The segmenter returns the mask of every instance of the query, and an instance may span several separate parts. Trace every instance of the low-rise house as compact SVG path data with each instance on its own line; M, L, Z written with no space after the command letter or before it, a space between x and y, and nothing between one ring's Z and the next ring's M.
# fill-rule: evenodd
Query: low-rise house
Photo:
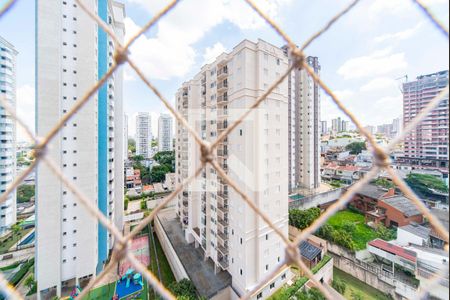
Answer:
M154 186L152 185L144 185L142 188L142 194L146 195L150 194L154 192Z
M447 244L448 246L448 242L447 242L445 237L440 234L432 224L430 224L431 229L430 234L430 243L431 247L440 249L444 249ZM449 228L449 216L448 211L446 211L438 209L431 209L432 214L433 214L437 217L444 227L448 230Z
M414 223L419 224L423 223L423 216L414 204L409 199L401 195L391 197L379 200L376 209L372 211L366 213L366 223L382 224L388 227L399 227L408 225Z
M371 184L367 184L360 189L354 196L349 205L358 210L364 214L376 210L379 200L396 195L394 189L387 189Z
M322 178L326 180L338 180L350 185L355 181L359 180L363 176L363 172L361 167L356 166L352 165L347 165L341 166L334 162L332 162L323 168L322 174Z
M421 225L415 224L410 224L405 226L399 227L397 230L397 235L396 244L400 246L406 246L413 245L426 246L429 244L430 234L431 229L427 227Z
M300 243L299 248L300 253L302 260L308 268L312 269L314 267L321 261L323 257L322 248L319 247L313 244L308 241L304 241Z

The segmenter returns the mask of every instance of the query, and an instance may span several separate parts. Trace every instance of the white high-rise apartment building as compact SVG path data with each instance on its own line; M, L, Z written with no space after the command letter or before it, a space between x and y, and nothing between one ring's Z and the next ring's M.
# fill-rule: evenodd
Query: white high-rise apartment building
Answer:
M158 150L159 152L164 151L172 151L173 149L173 118L168 114L161 114L158 121Z
M129 140L128 123L128 115L126 114L124 114L124 151L124 159L127 160L128 158L128 144Z
M289 135L288 139L289 149L289 180L288 187L290 192L299 189L310 192L320 187L321 182L320 167L320 150L321 132L320 109L320 88L308 74L305 70L295 69L289 76L289 87L288 91L289 101ZM307 62L316 73L320 75L320 65L317 57L307 57ZM288 55L286 46L283 51Z
M15 121L4 108L0 106L0 154L1 158L0 163L0 193L4 193L14 179L16 166L16 130ZM16 108L16 57L18 53L13 45L0 36L0 97L5 97L11 107ZM5 202L0 204L0 235L16 222L16 191L10 193Z
M186 240L202 248L206 258L212 260L218 270L225 270L231 274L233 289L240 297L261 281L285 256L283 241L241 198L238 193L228 186L212 167L207 166L202 175L185 191L179 195L178 214L184 230ZM288 89L286 80L260 106L221 143L216 151L218 162L242 191L246 193L283 233L288 236L288 181L286 175L288 171L287 143L288 133ZM219 56L216 61L203 67L200 73L181 87L176 95L177 108L204 140L212 142L258 98L288 67L288 60L282 49L260 40L256 43L245 40L235 47L231 53ZM178 183L188 177L201 165L199 147L181 124L177 123L176 169ZM254 299L266 298L287 280L287 270L279 274L266 286L253 295Z
M151 149L152 136L151 121L151 117L150 113L146 112L139 112L136 117L136 155L140 155L146 158L150 158L151 154L152 154Z
M114 42L73 0L47 0L37 2L36 18L37 54L36 58L37 76L36 80L37 100L37 136L45 136L62 116L67 113L113 64ZM48 147L48 156L60 167L62 171L102 213L111 219L120 230L123 226L123 127L122 74L120 69L107 81L84 107L68 121L56 135ZM37 168L36 199L36 277L38 284L38 299L46 299L55 294L60 295L62 287L71 287L94 276L103 268L114 241L108 232L79 202L76 198L44 163ZM124 5L113 0L88 0L83 3L101 18L122 40L124 35Z

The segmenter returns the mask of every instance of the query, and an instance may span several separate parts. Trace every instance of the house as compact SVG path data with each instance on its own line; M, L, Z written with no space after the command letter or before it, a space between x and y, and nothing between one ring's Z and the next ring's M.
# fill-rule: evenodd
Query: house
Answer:
M355 181L359 180L362 176L362 168L357 166L349 165L341 166L334 162L332 162L325 166L322 172L322 178L326 180L338 180L343 182L346 184L351 184Z
M368 212L373 211L376 209L379 200L388 197L395 196L394 189L388 189L382 188L372 184L367 184L360 189L355 195L351 201L349 205L358 210L364 214Z
M300 243L299 248L300 253L302 260L309 269L311 269L317 265L322 259L323 257L322 250L319 246L314 245L308 241L304 241Z
M155 191L154 186L152 185L144 185L142 188L142 194L146 195L150 194Z
M366 213L366 223L382 224L388 227L400 227L408 225L414 223L419 224L423 223L423 216L414 204L409 199L401 195L391 197L379 200L376 209L372 211Z
M396 244L400 246L408 246L412 244L415 245L424 246L428 245L430 237L430 233L431 229L427 227L421 225L415 224L410 224L405 226L399 227L397 230L397 237Z
M444 249L447 244L448 246L448 242L447 242L445 237L438 233L434 226L430 224L431 229L430 234L430 243L431 247L440 249ZM448 211L441 210L432 208L434 209L431 209L432 214L436 216L442 224L448 231L449 225L449 216Z

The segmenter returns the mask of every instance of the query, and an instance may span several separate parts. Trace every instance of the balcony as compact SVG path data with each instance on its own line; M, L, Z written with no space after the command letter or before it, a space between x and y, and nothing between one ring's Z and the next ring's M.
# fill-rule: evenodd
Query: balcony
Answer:
M221 95L217 97L217 104L227 104L228 102L228 96L226 92L224 95Z
M227 256L229 252L228 248L228 244L226 242L224 246L220 245L219 244L217 248L219 252L225 256Z
M228 70L227 66L224 67L218 70L217 74L217 78L220 79L222 79L226 77L227 75L228 77Z
M217 156L224 157L224 156L228 156L228 150L226 149L221 149L217 150Z
M227 256L223 257L218 260L219 264L222 268L222 269L226 270L229 266L229 261Z
M227 217L223 218L219 216L218 221L219 224L225 228L227 228L229 225L229 219Z
M218 236L222 241L226 243L228 240L228 231L225 230L224 232L218 232Z
M228 88L228 82L229 81L225 80L221 82L217 85L217 91L220 92L225 92Z
M219 122L217 124L217 130L219 131L223 131L228 128L228 124L227 120L223 120L225 121Z

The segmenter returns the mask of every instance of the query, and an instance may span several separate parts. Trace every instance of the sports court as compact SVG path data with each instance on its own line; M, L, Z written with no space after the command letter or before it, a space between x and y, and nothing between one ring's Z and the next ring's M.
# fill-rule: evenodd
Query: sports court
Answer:
M130 248L130 250L135 256L144 266L148 266L150 263L149 247L149 243L148 236L142 236L136 238L132 240ZM119 276L123 276L123 274L125 274L129 268L133 268L133 267L129 261L125 260L124 260L120 262L119 271Z

